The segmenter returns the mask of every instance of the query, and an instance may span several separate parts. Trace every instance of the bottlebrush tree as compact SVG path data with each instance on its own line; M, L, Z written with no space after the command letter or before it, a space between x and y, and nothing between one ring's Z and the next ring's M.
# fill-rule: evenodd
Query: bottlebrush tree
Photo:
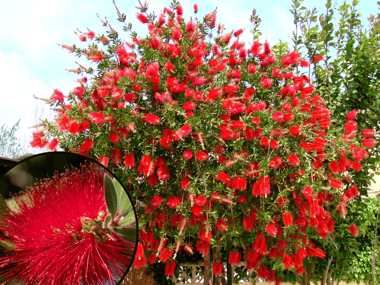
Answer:
M69 51L86 57L98 66L94 68L80 67L74 71L87 76L79 80L80 84L66 96L56 89L49 101L58 113L53 122L44 121L42 130L35 133L31 145L55 150L58 145L65 150L93 157L111 169L125 184L136 201L140 228L140 240L134 265L137 269L156 262L166 263L165 275L174 275L177 253L182 249L190 254L196 251L204 255L216 276L222 274L222 251L231 241L232 249L228 259L231 264L247 260L247 269L254 268L260 278L280 283L279 271L292 270L297 275L305 272L304 264L313 259L325 257L325 251L315 245L318 239L327 239L334 231L336 216L346 216L346 204L354 201L359 193L347 170L361 171L361 162L367 155L367 149L375 145L374 129L357 133L356 111L347 112L346 120L337 125L331 125L331 113L308 76L298 76L293 71L295 67L308 67L311 63L303 60L297 51L285 51L276 45L276 54L282 54L281 58L275 57L269 42L260 43L254 27L253 43L246 44L239 39L244 29L228 32L220 25L216 29L216 11L206 14L201 21L196 18L185 21L181 5L174 1L170 8L165 8L157 17L147 12L147 7L142 4L137 15L141 23L146 25L149 32L147 38L139 38L136 33L131 33L132 43L122 41L107 21L103 24L109 28L108 37L90 31L79 36L90 44L87 49L64 45ZM356 225L347 225L347 232L357 235ZM124 22L126 17L118 11L119 21ZM189 243L193 239L197 240L195 248ZM131 25L126 24L125 31L131 31ZM250 21L257 22L254 14Z

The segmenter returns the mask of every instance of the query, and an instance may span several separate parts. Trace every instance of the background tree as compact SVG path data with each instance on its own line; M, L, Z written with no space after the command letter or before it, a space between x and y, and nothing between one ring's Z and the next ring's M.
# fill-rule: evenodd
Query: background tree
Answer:
M7 125L3 124L0 129L0 156L8 158L16 158L22 155L23 155L23 153L19 140L14 133L18 130L18 126L20 121L20 119L16 124L9 128Z
M360 20L357 6L359 1L354 0L350 6L346 1L339 4L332 5L332 1L326 0L326 9L323 14L314 9L310 10L301 5L303 1L294 0L291 11L294 17L294 22L296 29L293 35L294 48L305 58L314 63L305 74L314 79L316 83L316 92L321 95L331 108L333 122L342 122L345 118L346 110L358 110L358 130L373 129L378 130L380 116L379 75L379 23L380 15L369 17L369 30L364 30ZM344 219L340 218L339 225L333 235L324 241L321 245L326 252L326 261L314 260L309 266L310 274L297 277L297 281L303 284L308 284L309 280L319 281L323 284L337 284L342 280L349 281L370 280L375 269L370 258L373 247L372 243L377 240L372 229L377 227L375 222L376 214L372 209L373 199L368 201L366 197L350 208L352 212ZM379 150L378 146L369 151L369 156L365 159L366 163L362 172L351 172L361 195L366 196L370 186L371 180L378 171L379 161ZM360 239L348 238L342 226L350 220L355 220L362 234ZM294 277L287 275L284 279L295 282ZM353 267L352 263L361 264L361 267ZM341 18L334 18L338 11ZM374 279L372 284L377 284Z

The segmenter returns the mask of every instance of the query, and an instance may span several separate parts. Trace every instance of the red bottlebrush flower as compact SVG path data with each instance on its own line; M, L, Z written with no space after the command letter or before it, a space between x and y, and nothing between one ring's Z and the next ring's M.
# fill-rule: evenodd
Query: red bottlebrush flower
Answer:
M58 89L54 89L54 91L51 97L52 100L59 101L64 101L64 97L65 98L62 92L61 93Z
M129 169L133 168L135 165L134 155L131 152L130 154L126 154L124 157L124 163L126 168Z
M232 182L232 188L235 189L242 190L246 190L247 183L246 179L243 178L238 176L239 177L235 177L231 182Z
M337 174L335 173L341 172L342 172L342 171L339 166L337 162L335 161L331 161L329 165L329 167L332 173Z
M356 225L354 224L353 224L347 228L349 229L349 230L352 236L357 236L359 234L359 230L358 230Z
M161 205L163 198L163 197L159 195L156 195L151 198L151 203L154 208L159 208L160 204Z
M78 151L79 152L85 154L87 154L91 149L93 145L93 143L88 137L79 148Z
M243 226L246 231L250 231L254 230L254 227L252 219L250 217L248 218L244 218L242 221Z
M89 120L97 125L101 125L103 123L106 116L104 114L96 112L91 112L88 116Z
M239 252L235 252L231 251L229 257L229 263L232 264L236 264L240 263L241 259L241 256Z
M121 162L121 157L120 150L121 149L117 148L113 150L112 151L111 156L114 164L120 164Z
M350 134L358 128L358 124L354 121L350 121L346 123L345 122L344 128L345 126L345 130L347 135Z
M270 148L273 149L277 149L279 147L279 143L275 140L273 140L275 139L271 140L270 144Z
M59 143L59 140L58 140L54 138L51 142L46 145L46 147L50 150L55 150L57 147Z
M90 57L92 61L97 62L102 61L103 59L104 54L103 52L100 52L92 54L91 55Z
M356 119L358 112L359 111L354 110L350 112L346 115L346 120L351 121Z
M274 168L276 168L280 166L282 162L282 161L281 157L277 157L273 158L269 164L269 167Z
M151 114L145 114L143 118L142 119L142 120L151 124L156 125L160 122L160 118L158 116Z
M171 208L173 209L177 207L181 204L182 200L182 198L180 197L169 197L167 201L167 205Z
M244 194L240 196L239 195L238 202L242 204L246 203L247 199L247 198Z
M283 121L284 117L283 113L281 111L273 113L272 118L273 120L279 122Z
M154 174L153 174L149 176L148 183L149 186L156 186L158 183L158 177L159 179L158 175Z
M234 36L237 37L241 35L244 31L243 29L240 29L234 32Z
M274 224L270 223L272 224L268 224L265 229L269 235L275 237L277 235L278 231Z
M151 253L148 258L149 263L154 264L157 260L157 258L155 254Z
M190 160L192 158L193 154L191 150L189 149L188 149L184 151L183 154L183 158L187 160Z
M204 76L201 76L199 77L194 78L193 82L192 80L192 84L195 86L199 86L202 85L206 82L206 78Z
M203 161L207 160L208 156L208 154L204 151L200 151L196 153L196 156L197 160L202 161Z
M159 259L163 262L165 262L173 255L174 251L169 250L166 246L161 252L159 256Z
M176 265L176 261L171 261L166 263L165 271L165 275L168 276L173 276L175 271Z
M218 220L215 225L216 225L216 228L220 230L222 232L224 232L228 230L228 226L224 220L225 219L222 218L218 219Z
M272 79L265 77L263 77L261 81L262 86L265 88L270 88L272 83Z
M192 129L190 125L185 125L183 126L179 129L177 133L180 138L188 135L191 133Z
M250 74L254 74L256 71L257 70L256 65L252 64L251 63L248 67L248 71Z
M130 93L126 93L124 97L125 101L130 102L128 103L133 103L137 101L137 97L136 94Z
M316 63L323 60L323 55L315 55L313 58L313 62Z
M299 159L295 154L291 154L288 158L289 163L293 165L294 166L296 166L300 164L300 160Z
M262 137L260 140L260 145L263 147L268 147L270 143L270 139L266 137Z
M298 136L301 132L301 126L291 126L289 129L290 134L293 136Z
M182 16L183 14L183 9L181 5L178 5L176 9L177 14L178 16Z
M295 117L296 116L292 113L287 113L289 114L285 114L283 120L285 122L289 122L294 121Z
M203 100L203 96L202 92L195 92L193 96L194 100L198 102Z
M286 254L284 254L282 260L282 262L286 270L287 268L287 270L290 269L293 265L293 259L291 258L292 257Z
M115 134L117 133L112 132L109 136L110 141L115 144L118 143L120 138L119 135Z
M331 183L330 184L331 187L335 189L339 189L345 184L341 181L336 179L332 179Z
M109 158L108 156L99 156L98 158L98 162L105 166L106 167L108 166Z
M208 199L204 196L199 196L195 199L194 204L198 206L202 206L206 204L207 200Z
M264 45L264 52L263 50L264 54L269 54L271 51L270 44L267 42L265 42Z
M287 226L293 225L293 222L292 218L291 213L286 213L282 214L284 225Z
M319 123L322 128L322 129L327 130L331 124L331 119L327 118L323 118L325 119L321 119L320 118Z
M199 216L200 216L203 211L202 207L195 205L191 208L191 213L192 211L193 215L198 217Z
M11 211L1 213L0 230L15 247L0 255L0 278L8 281L17 279L17 283L36 284L50 284L54 285L65 284L96 284L117 283L124 273L130 263L134 248L134 244L123 240L113 233L98 229L97 234L91 229L97 220L101 220L101 214L107 211L103 186L104 170L96 164L90 163L78 169L67 169L65 173L57 174L51 179L41 181L32 186L21 196L13 197L19 208L17 212Z
M244 129L245 127L245 122L238 120L234 120L230 123L232 123L232 128L235 129Z
M184 191L185 190L190 188L190 184L191 180L189 177L183 177L181 180L181 187Z
M363 129L362 132L362 137L374 137L375 135L375 130L373 129Z
M148 18L144 15L141 13L140 12L137 16L137 18L140 22L144 24L148 22Z
M157 169L157 174L160 178L160 179L164 180L168 180L170 176L168 171L168 167L166 166L162 166Z
M325 254L325 252L321 249L315 249L314 252L315 256L319 257L320 258L324 258Z
M274 77L281 78L282 74L281 73L281 69L279 68L275 68L272 70L272 74Z
M251 122L254 124L259 125L261 121L260 119L261 118L255 117L254 118L253 117Z
M364 139L362 142L363 147L369 148L374 147L376 143L376 139Z
M310 186L308 186L304 188L302 193L305 198L313 197L312 196L314 191L313 190Z
M228 174L223 172L219 172L217 176L217 179L225 183L229 184L231 180L230 178L230 174L229 176Z
M187 101L189 102L185 102L183 105L184 110L186 111L190 111L195 109L196 107L195 102L191 101Z
M196 28L196 27L193 21L189 20L189 21L186 25L185 31L186 30L188 32L193 32Z
M73 94L78 96L79 97L83 96L84 95L84 91L83 87L80 86L75 88L74 87Z
M179 40L181 37L181 33L180 29L176 26L172 29L172 38L177 41L179 41Z
M171 72L169 71L174 71L174 65L170 62L169 61L165 64L164 68L168 71Z
M215 262L213 266L213 274L216 275L221 275L223 269L223 265L224 264L220 263Z
M214 153L218 154L222 154L224 151L224 147L220 145L218 146L216 146L213 151L214 151Z
M199 238L200 239L209 243L210 242L212 238L212 234L208 232L208 233L205 231L200 231L198 236Z

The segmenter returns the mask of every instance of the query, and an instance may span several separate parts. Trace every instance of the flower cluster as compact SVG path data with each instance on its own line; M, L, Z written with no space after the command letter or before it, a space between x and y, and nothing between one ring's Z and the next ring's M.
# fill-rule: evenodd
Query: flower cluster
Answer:
M295 74L295 68L310 66L310 62L304 60L297 51L290 51L280 55L278 47L256 40L250 45L238 40L243 30L223 34L223 28L218 29L214 44L205 40L215 27L216 13L207 14L202 22L184 19L182 6L165 8L156 20L139 12L138 19L148 27L148 36L143 39L133 35L133 44L112 40L118 47L104 54L103 64L99 66L99 75L93 76L91 84L80 84L84 91L78 96L75 90L66 97L67 104L57 100L57 90L52 97L61 108L53 124L46 122L46 133L36 133L32 144L36 146L51 142L46 137L59 140L61 145L98 159L116 170L135 198L141 224L139 256L136 268L159 261L167 263L165 274L173 275L176 253L182 248L190 254L195 251L208 256L211 246L216 248L214 259L214 274L220 274L221 249L225 248L227 237L233 242L234 249L229 257L231 263L247 260L247 268L256 268L260 277L281 282L270 267L274 260L279 260L285 269L295 269L298 274L304 273L304 260L308 258L323 258L325 254L312 239L325 239L333 232L336 215L346 215L346 204L354 200L359 194L347 170L360 171L362 161L367 155L366 148L374 146L374 130L365 130L359 137L354 113L348 113L346 122L333 125L328 107L307 76ZM69 129L72 122L83 126L74 133ZM195 250L187 242L189 238L197 239ZM313 63L322 60L321 56L314 56ZM357 234L355 227L349 227L352 233Z

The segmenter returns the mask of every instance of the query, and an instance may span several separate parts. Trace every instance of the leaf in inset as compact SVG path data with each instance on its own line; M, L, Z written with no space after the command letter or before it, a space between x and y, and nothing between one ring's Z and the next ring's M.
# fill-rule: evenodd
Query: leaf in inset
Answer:
M109 175L105 174L104 179L105 198L108 211L111 215L112 217L112 219L114 219L117 211L117 198L115 188Z
M122 216L126 215L131 208L132 207L131 202L125 190L121 184L120 184L116 178L114 178L113 181L112 180L116 192L117 200L118 212L120 216Z
M125 240L131 242L136 242L137 234L137 229L136 227L130 228L116 227L112 227L111 230L120 237Z

